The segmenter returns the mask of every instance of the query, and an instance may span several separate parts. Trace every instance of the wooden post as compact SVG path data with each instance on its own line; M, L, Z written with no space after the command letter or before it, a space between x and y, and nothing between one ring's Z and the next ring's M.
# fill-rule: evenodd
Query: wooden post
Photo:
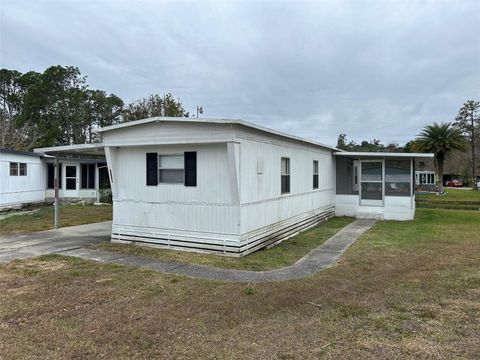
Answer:
M58 222L59 214L59 161L57 156L55 156L54 178L54 193L55 197L54 208L54 226L56 230L59 226L59 220Z

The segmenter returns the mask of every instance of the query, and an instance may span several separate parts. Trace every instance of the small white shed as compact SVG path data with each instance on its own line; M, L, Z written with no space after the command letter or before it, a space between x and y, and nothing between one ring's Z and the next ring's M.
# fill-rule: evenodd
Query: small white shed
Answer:
M0 209L13 207L28 203L32 203L43 202L45 198L45 171L43 157L39 154L10 150L0 149Z

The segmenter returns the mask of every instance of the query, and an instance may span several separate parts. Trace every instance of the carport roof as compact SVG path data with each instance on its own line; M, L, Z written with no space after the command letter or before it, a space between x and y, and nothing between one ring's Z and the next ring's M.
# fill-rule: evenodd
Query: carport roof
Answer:
M78 155L103 156L104 156L104 147L103 143L95 143L93 144L80 144L61 146L52 147L38 148L34 149L35 153L52 155L56 155L60 154L65 155L65 154Z
M431 153L405 153L383 152L348 152L335 152L334 155L339 156L351 157L372 158L433 158L435 154Z

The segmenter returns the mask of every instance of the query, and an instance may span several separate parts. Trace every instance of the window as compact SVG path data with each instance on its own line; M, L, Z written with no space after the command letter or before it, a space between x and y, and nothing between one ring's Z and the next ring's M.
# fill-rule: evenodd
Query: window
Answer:
M27 164L25 163L20 163L19 166L19 175L22 176L27 176Z
M84 189L94 189L95 187L95 164L81 164L81 188Z
M159 183L184 183L184 155L159 155L159 163L158 172Z
M318 169L318 161L314 160L313 163L313 189L317 189L319 188Z
M65 170L66 174L65 178L66 182L66 190L76 190L77 188L77 166L73 165L74 166L65 166Z
M12 162L10 162L10 176L18 176L18 163Z
M54 189L55 168L55 165L53 164L48 164L47 173L47 188L50 189ZM62 187L62 167L60 163L59 165L59 189L63 188Z
M288 158L281 158L281 194L291 193L290 192L290 159Z
M27 176L27 163L23 163L11 162L9 163L10 167L10 176Z
M385 195L390 196L410 196L411 174L410 164L410 160L385 160ZM425 185L427 178L427 174L421 174L421 183Z

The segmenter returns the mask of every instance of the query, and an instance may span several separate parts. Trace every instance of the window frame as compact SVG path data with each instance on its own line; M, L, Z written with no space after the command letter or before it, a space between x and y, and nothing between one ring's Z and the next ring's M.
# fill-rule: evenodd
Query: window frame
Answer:
M17 162L9 162L9 176L19 176L19 163ZM15 170L15 173L12 172L14 166Z
M84 189L89 190L96 189L96 167L94 163L81 163L80 166L81 175L80 178L80 189ZM84 186L84 166L86 169L86 186ZM92 172L93 174L93 184L90 184L91 176Z
M27 163L19 163L18 166L18 176L28 176L28 167ZM23 167L24 172L22 175L22 168Z
M359 206L384 206L385 196L385 159L369 159L367 160L360 160L359 163L360 164L359 169ZM363 179L363 163L381 163L381 180ZM362 186L365 183L372 183L381 184L381 199L372 199L362 198L363 195Z
M291 171L290 158L286 157L281 157L280 172L281 172L281 195L283 195L290 194L291 190L290 177L291 179ZM286 160L286 172L284 175L283 170L283 161ZM284 191L283 183L284 184L283 178L287 179L286 183L285 181L286 187L285 191Z
M165 154L159 154L161 153L157 154L157 160L158 162L157 167L158 181L158 185L162 184L177 185L184 185L185 181L185 154L183 153ZM182 179L181 181L169 182L162 181L161 172L163 170L182 170ZM182 167L180 168L165 167L165 168L161 167L162 161L161 162L161 157L181 157L182 159Z
M313 160L313 188L314 190L319 189L319 161L317 160Z

